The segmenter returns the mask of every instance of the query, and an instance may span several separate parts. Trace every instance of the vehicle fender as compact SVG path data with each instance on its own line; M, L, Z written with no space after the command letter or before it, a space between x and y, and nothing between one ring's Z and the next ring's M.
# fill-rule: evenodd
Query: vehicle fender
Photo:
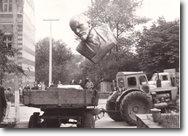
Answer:
M124 97L125 96L131 92L136 91L143 91L136 88L135 89L133 88L131 89L129 89L123 92L116 100L117 104L118 102L119 104Z
M108 98L107 101L114 102L115 104L117 97L118 99L119 94L120 95L118 91L114 91Z

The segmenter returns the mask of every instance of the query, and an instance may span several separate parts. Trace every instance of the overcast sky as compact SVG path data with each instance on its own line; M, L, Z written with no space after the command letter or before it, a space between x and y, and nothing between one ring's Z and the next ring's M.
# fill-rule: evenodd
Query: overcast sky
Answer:
M74 33L70 30L69 25L69 21L71 17L81 13L87 10L91 0L34 0L35 6L36 29L36 41L40 40L41 39L50 35L49 23L43 21L43 19L56 18L61 20L53 23L53 38L57 40L57 39L61 39L62 40L69 45L69 47L73 49L74 50L77 44L74 37ZM167 21L172 21L170 20L178 19L180 15L180 0L143 0L143 4L142 6L137 12L139 16L143 16L151 18L155 20L160 16L164 16Z

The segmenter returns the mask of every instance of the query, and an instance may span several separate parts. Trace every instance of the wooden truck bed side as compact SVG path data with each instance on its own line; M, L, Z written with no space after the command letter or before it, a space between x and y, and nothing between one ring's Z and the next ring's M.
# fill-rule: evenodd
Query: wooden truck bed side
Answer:
M74 89L57 88L53 88L46 91L38 90L28 91L23 93L23 101L24 105L35 107L51 106L62 107L71 107L76 106L80 107L85 106L94 106L98 105L95 103L94 105L93 101L95 98L93 91Z

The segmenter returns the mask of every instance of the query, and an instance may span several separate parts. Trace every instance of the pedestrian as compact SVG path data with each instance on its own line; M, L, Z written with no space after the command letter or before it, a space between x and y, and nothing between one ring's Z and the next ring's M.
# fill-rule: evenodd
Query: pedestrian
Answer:
M27 81L26 87L25 85L24 90L29 91L31 88L28 82Z
M84 88L84 84L82 80L80 78L79 83L79 85L83 88Z
M0 86L0 122L2 122L4 117L6 113L7 104L5 96L5 90L3 86L1 84Z
M12 95L13 97L11 89L9 86L5 91L6 100L8 101L12 101L11 100Z
M58 88L61 88L63 85L60 80L57 85Z
M56 87L56 85L52 82L51 82L49 87L52 88L52 87Z
M43 83L45 82L41 82L41 89L44 91L46 88L45 84Z
M38 90L39 89L38 85L39 84L35 81L32 88L30 89L34 90Z
M71 85L75 85L76 83L74 79L71 81Z
M93 89L94 85L92 81L88 78L87 77L85 84L85 88L91 90L89 89Z
M41 89L42 91L42 82L39 82L38 86L40 91Z

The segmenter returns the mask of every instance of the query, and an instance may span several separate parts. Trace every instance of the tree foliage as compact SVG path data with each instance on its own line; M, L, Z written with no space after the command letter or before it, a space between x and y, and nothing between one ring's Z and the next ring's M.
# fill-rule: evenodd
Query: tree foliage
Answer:
M92 21L92 23L94 26L99 24L101 23L105 23L109 25L115 36L118 42L113 50L114 50L117 52L123 48L125 48L127 38L126 36L132 31L133 31L134 26L139 24L146 23L149 19L141 17L136 16L135 12L138 7L142 4L142 0L93 0L92 3L92 4L87 13L87 14Z
M175 68L177 69L175 70L179 70L179 21L165 22L167 21L163 18L159 18L157 22L152 24L151 28L147 29L145 28L141 34L140 32L139 41L137 47L137 49L139 61L140 68L148 73L152 73L156 71L163 71L164 69Z
M136 9L142 4L142 1L140 0L93 0L92 3L92 4L87 13L88 15L91 19L94 25L96 25L99 23L105 23L109 24L109 25L117 39L120 37L122 37L122 35L133 28L136 24L144 23L149 19L137 17L135 14Z
M95 81L102 79L112 81L110 80L114 79L118 71L144 71L150 75L154 72L159 71L163 71L164 69L175 68L179 71L179 21L175 21L167 22L163 17L159 18L157 22L153 23L150 29L145 29L141 32L132 31L134 26L138 24L147 22L148 20L144 18L139 18L133 13L136 9L141 3L141 1L123 0L96 0L92 2L92 5L88 12L89 16L96 25L99 23L105 23L109 24L115 35L118 41L115 50L112 50L100 63L96 65L92 64L88 65L82 65L82 69L86 70L86 75L90 75ZM132 50L134 46L137 49L136 52Z
M77 56L76 55L74 56L70 50L71 49L68 49L66 44L61 41L53 41L52 58L52 78L53 82L57 84L59 80L60 81L64 84L69 84L72 79L74 79L74 77L79 76L79 67L77 63L78 63L80 58ZM36 46L36 81L41 81L45 82L46 86L48 84L49 66L49 40L50 39L46 38L37 43Z
M21 66L17 65L14 60L14 58L17 54L18 52L19 54L19 50L14 48L11 42L11 45L7 46L8 45L4 42L5 38L5 34L1 32L1 29L0 31L0 84L2 84L5 74L5 73L9 73L24 74L24 72Z
M137 59L135 55L132 51L132 48L134 44L136 36L134 32L132 32L133 29L135 25L142 23L144 23L148 21L149 20L145 18L141 18L135 15L135 12L138 7L142 4L141 0L92 0L92 4L87 13L88 17L91 19L92 23L93 26L103 23L109 24L109 25L115 36L118 42L115 48L111 50L111 52L106 55L106 57L101 60L99 64L95 65L94 64L82 63L82 70L84 71L85 75L90 77L94 80L92 81L98 82L102 80L105 80L112 81L115 77L118 71L128 71L139 70Z

